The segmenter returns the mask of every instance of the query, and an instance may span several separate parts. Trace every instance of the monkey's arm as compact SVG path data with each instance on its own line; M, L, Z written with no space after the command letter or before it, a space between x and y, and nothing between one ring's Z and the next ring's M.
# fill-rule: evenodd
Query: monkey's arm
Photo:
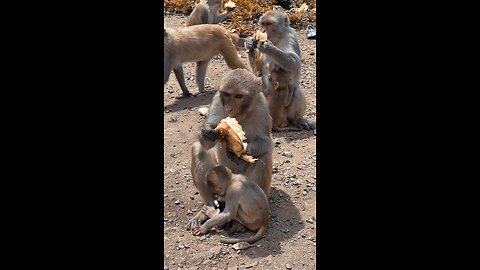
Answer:
M298 54L294 52L293 48L287 47L284 51L274 45L271 41L268 40L262 44L258 44L258 49L262 52L270 56L274 62L276 64L286 71L289 72L297 72L300 68L301 59Z
M214 14L213 23L216 24L217 24L223 21L232 11L233 10L228 10L222 13L217 13L215 16Z
M237 211L239 204L239 197L234 193L232 194L227 194L226 199L226 203L224 211L218 214L212 218L208 220L202 225L198 227L192 229L192 234L197 235L205 234L211 229L216 226L220 227L227 223L228 221L232 220L236 217Z
M220 122L224 117L224 110L222 104L220 100L219 92L213 97L212 102L210 106L208 115L198 135L198 138L203 147L205 147L207 150L211 148L216 145L216 140L220 138L219 132L214 131L215 128Z
M257 135L254 139L248 142L246 152L250 155L254 157L259 157L263 155L269 151L271 147L270 137L265 136L261 135Z

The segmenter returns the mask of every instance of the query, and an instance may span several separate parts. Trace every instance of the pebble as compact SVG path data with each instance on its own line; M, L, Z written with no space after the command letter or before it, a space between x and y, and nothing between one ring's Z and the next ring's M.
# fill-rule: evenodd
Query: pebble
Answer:
M289 264L285 264L285 268L288 269L292 269L292 266Z
M239 242L233 245L232 246L233 249L239 251L239 250L243 250L249 248L251 245L249 243L245 242Z
M179 199L178 201L177 199L174 203L177 205L181 204L180 203Z

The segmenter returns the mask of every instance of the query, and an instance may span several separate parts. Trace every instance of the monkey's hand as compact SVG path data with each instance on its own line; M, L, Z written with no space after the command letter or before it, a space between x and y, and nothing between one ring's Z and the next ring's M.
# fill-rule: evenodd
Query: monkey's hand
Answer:
M188 231L189 230L196 227L200 226L202 222L208 218L204 213L200 212L192 218L188 222L186 227Z
M220 139L220 133L221 132L213 130L215 129L215 125L206 123L208 124L203 125L201 129L201 135L202 137L211 141L216 141L214 140Z
M205 226L200 226L198 227L194 227L192 230L192 234L195 236L197 236L205 234L207 232L207 228L206 230Z
M227 152L227 156L230 160L231 161L235 163L236 165L240 165L242 162L246 162L238 158L235 154L228 150L226 150Z
M257 47L260 52L264 53L272 51L275 47L276 48L274 44L269 40L267 39L266 41L258 45Z
M220 213L220 209L215 209L215 207L205 205L201 210L201 212L205 214L208 218L212 218L219 214Z
M257 136L256 138L248 142L247 148L245 152L245 154L249 155L255 158L258 158L263 155L267 152L269 143L268 142L269 139L261 136Z
M246 37L245 39L244 37L245 42L244 46L247 51L249 51L255 49L257 46L257 42L252 39L254 38L250 37Z

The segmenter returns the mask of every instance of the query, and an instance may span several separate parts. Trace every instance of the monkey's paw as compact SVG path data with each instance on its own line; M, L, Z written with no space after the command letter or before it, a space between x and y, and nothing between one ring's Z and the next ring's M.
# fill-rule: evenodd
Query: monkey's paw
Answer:
M264 53L270 51L271 51L272 48L276 46L274 45L273 44L270 40L266 40L266 41L258 45L257 47L259 51Z
M215 209L215 207L209 206L203 206L203 209L202 207L201 212L205 214L208 218L212 218L220 213L220 209Z
M200 226L202 222L208 218L204 213L200 212L199 213L193 217L193 218L189 220L186 226L187 230L189 230L193 228L198 227Z
M244 47L247 51L252 49L256 48L257 44L256 43L253 39L254 38L248 37L247 37L243 40L245 40Z
M305 128L307 130L314 130L316 126L316 122L310 119L306 118L305 118L302 124L303 128Z
M212 141L214 141L218 139L220 139L220 132L216 131L215 130L215 126L211 124L207 124L203 126L202 127L200 132L202 137Z
M194 94L190 93L182 93L182 95L176 96L175 99L182 99L195 96Z
M197 236L205 234L207 231L204 226L200 226L198 227L194 227L192 230L192 234L195 236Z

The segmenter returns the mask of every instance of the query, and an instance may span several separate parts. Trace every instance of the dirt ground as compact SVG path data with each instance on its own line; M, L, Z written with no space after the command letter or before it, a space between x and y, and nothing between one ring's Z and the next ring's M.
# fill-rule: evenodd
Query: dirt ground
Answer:
M190 172L190 148L195 139L195 135L204 118L197 112L200 107L208 107L215 92L221 77L228 69L222 57L218 56L211 61L208 68L206 82L207 93L191 98L178 100L173 97L180 95L181 90L173 73L164 88L164 256L164 269L174 270L181 269L312 269L316 269L316 150L316 136L313 131L271 133L275 144L273 159L272 191L269 197L270 215L266 236L245 250L236 251L229 245L220 243L219 239L224 236L229 237L225 231L212 231L206 236L193 236L185 227L188 220L202 208L202 201L193 184ZM304 29L296 31L302 53L302 65L301 88L304 92L307 100L307 116L316 120L316 58L315 54L316 40L308 40ZM195 63L184 64L184 69L187 85L191 92L195 92ZM164 15L165 28L177 28L185 26L186 16ZM235 236L250 236L254 233L247 232ZM247 63L246 54L242 52L242 60Z

